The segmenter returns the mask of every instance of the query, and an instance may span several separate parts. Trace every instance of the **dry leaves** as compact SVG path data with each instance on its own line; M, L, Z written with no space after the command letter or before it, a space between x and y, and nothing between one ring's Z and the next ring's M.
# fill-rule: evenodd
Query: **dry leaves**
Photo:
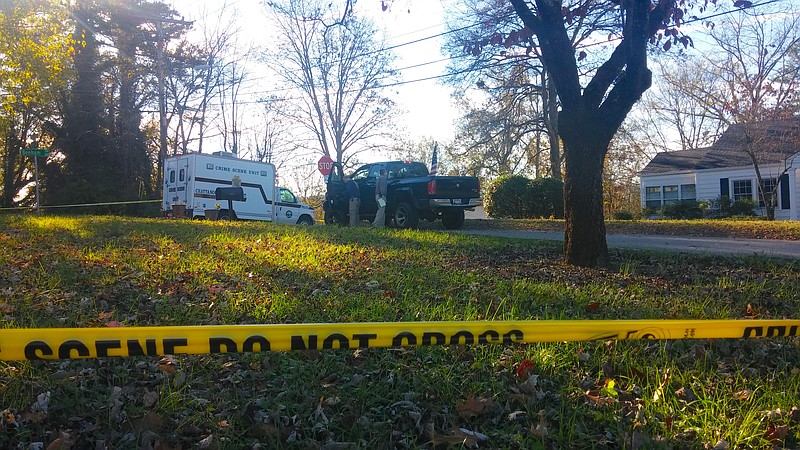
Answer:
M471 397L463 402L456 405L456 412L462 417L468 419L476 417L482 414L486 408L488 406L492 405L493 401L491 398L473 398Z

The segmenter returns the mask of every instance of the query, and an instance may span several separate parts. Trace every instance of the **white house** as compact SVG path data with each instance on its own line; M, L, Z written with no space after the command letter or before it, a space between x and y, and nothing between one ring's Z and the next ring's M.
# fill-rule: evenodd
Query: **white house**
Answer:
M659 208L666 204L687 200L713 200L725 195L733 201L745 198L752 199L756 206L756 213L764 216L766 212L758 191L758 180L751 154L756 156L759 169L768 193L777 187L776 220L800 220L800 190L797 183L800 173L800 119L785 120L731 125L710 148L658 153L648 165L640 172L641 206ZM744 150L751 149L749 153Z

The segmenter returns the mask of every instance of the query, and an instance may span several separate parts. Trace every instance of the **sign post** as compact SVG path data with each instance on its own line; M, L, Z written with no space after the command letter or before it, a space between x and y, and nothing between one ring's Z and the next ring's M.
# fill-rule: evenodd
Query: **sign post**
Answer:
M46 157L50 154L48 149L42 149L38 148L38 143L34 141L31 148L26 148L22 149L22 156L33 156L35 163L35 187L36 203L37 215L41 215L40 199L39 188L39 180L38 157Z

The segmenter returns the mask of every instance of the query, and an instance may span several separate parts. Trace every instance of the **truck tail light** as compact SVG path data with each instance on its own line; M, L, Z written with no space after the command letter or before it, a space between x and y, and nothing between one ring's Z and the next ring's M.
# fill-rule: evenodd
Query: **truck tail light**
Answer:
M436 194L436 181L434 180L430 180L427 185L427 187L428 195L432 195Z

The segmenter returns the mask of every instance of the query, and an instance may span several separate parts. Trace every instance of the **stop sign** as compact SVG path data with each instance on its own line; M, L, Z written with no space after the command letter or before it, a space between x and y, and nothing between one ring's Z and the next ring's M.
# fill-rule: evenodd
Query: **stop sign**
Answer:
M325 155L319 159L318 164L318 169L321 174L325 176L329 175L331 171L333 160L329 156Z

